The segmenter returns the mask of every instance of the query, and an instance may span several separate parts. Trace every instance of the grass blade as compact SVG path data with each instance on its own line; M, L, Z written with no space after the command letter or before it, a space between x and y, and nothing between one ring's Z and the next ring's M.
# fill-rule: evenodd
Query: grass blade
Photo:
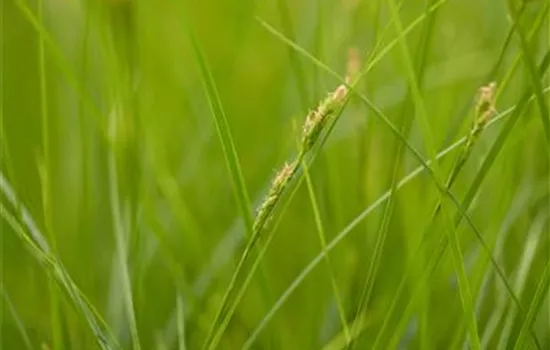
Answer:
M514 346L514 350L524 349L527 336L531 329L533 323L547 295L546 295L548 288L550 284L550 260L548 260L543 272L541 276L534 296L529 308L525 319L522 325Z
M42 138L42 160L39 165L39 170L42 188L42 202L44 222L49 241L51 242L53 251L57 250L56 238L53 234L51 188L52 173L49 128L50 123L48 109L46 66L45 47L44 38L40 37L38 41L38 54L39 74L40 96L40 103ZM52 347L58 349L63 348L63 331L61 328L62 323L60 311L61 305L57 296L57 291L53 279L48 279L49 300L51 313L50 316L50 325L52 329ZM37 5L38 9L38 21L41 26L44 26L44 6L43 1L39 0Z
M531 51L527 37L518 18L512 10L510 15L514 22L514 26L519 37L523 55L522 55L535 95L540 114L541 119L547 142L546 141L547 151L550 151L550 114L548 108L547 101L543 95L542 75L538 75L534 55ZM529 4L522 2L522 7ZM547 11L543 11L542 14L547 13ZM520 12L523 12L523 8Z
M115 260L118 265L118 270L122 279L121 283L122 287L123 298L127 321L129 325L133 348L137 350L141 348L137 326L137 322L134 308L135 308L132 292L132 285L130 273L128 266L128 243L129 235L126 231L125 223L123 221L121 204L118 184L117 165L115 149L109 150L108 161L110 192L110 206L112 217L112 222L116 245L116 255Z
M306 164L302 161L302 167L313 211L322 251L326 251L326 243L325 232L321 216L311 178ZM346 320L346 316L340 293L335 276L334 272L328 253L325 256L325 261L328 275L335 300L345 336L348 342L351 341L351 334Z
M39 243L32 238L27 233L16 219L7 209L1 201L0 204L0 215L4 220L14 231L38 262L42 263L46 272L51 278L55 278L56 282L63 288L87 322L91 329L100 348L107 350L120 348L104 321L78 288L57 258L53 254L43 250ZM26 210L23 206L23 212L21 216L27 221L25 224L32 233L35 229L29 215L25 216ZM5 194L7 192L3 182L0 182L0 190ZM3 174L0 173L0 179L3 179Z
M253 221L250 203L237 153L226 116L211 72L205 57L199 45L198 41L190 27L187 27L194 52L195 58L199 66L203 85L215 123L217 131L222 147L227 166L229 170L237 202L246 227L250 241L254 240L253 233ZM232 277L213 322L205 341L205 345L210 343L225 307L235 286L237 278L242 270L244 259L241 259Z
M182 296L178 294L176 301L177 315L178 323L177 321L178 337L178 349L181 350L186 350L185 333L185 317L184 313Z
M4 305L7 305L7 310L13 319L15 323L16 327L20 333L24 344L26 349L33 349L28 333L23 322L11 300L7 292L4 288L2 281L0 281L0 293L2 297L2 301L0 303L0 327L4 326L3 325L4 309ZM4 344L2 339L0 336L0 345Z
M195 57L200 69L201 79L203 86L211 111L222 147L225 159L231 178L237 202L247 230L251 236L252 230L252 218L250 201L248 196L242 171L237 152L230 129L210 68L195 36L189 27L189 33Z

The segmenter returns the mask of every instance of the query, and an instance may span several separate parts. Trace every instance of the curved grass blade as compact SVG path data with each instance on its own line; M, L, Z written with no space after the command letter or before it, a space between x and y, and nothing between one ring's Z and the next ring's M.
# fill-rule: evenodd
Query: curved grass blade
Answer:
M532 27L528 35L527 42L531 41L539 32L541 28L544 23L544 19L548 16L548 11L550 7L550 3L547 3L534 22ZM518 53L512 64L510 68L502 80L501 87L507 86L514 74L517 70L522 59L522 54ZM510 29L507 39L512 37L516 29L515 29L523 12L519 12L516 16L516 21L513 21L512 26ZM503 89L501 88L497 93L497 100ZM509 44L508 40L506 43ZM524 9L524 7L521 8Z
M50 51L51 57L56 63L65 77L67 84L82 98L82 102L89 108L95 118L91 119L97 126L101 132L101 135L106 139L108 135L107 124L102 122L105 118L102 119L103 114L98 106L94 102L87 91L82 90L83 86L78 79L78 74L75 73L62 51L52 38L36 16L23 0L16 0L15 2L25 18L38 34Z
M529 45L528 39L517 16L511 11L510 15L514 22L514 26L520 40L521 48L523 54L522 56L527 69L528 74L532 84L540 114L541 119L547 142L546 141L547 151L550 151L550 114L548 108L547 102L544 98L542 90L543 90L542 79L543 75L538 75L534 56ZM527 2L522 2L522 6L528 6ZM543 11L542 14L547 13L547 11Z
M536 249L539 245L540 239L543 235L545 222L548 222L548 212L542 212L535 217L527 235L526 242L526 246L523 250L522 257L517 269L517 273L514 285L519 294L521 295L525 289L527 280L527 275L532 266L536 253ZM498 342L498 347L505 348L509 340L509 336L512 332L512 327L517 315L517 309L512 309L506 314L504 309L502 312L502 317L506 316L506 320ZM521 310L523 314L522 317L525 318L525 310Z
M215 123L217 131L222 147L227 166L229 170L236 198L241 214L243 218L250 242L255 239L253 232L253 221L250 202L247 191L237 153L226 116L211 72L205 57L196 37L191 28L187 24L187 28L197 63L199 65L202 83ZM205 346L210 343L220 320L243 267L245 259L241 259L238 264L229 284L205 341Z
M18 313L9 296L3 285L3 281L0 280L0 294L2 297L3 301L0 302L0 328L4 321L4 315L5 311L4 309L4 305L7 305L8 312L10 313L12 317L16 327L21 335L25 348L29 350L33 349L33 347L29 337L29 335L22 320ZM2 339L0 336L0 345L4 344Z
M297 90L300 100L302 104L303 112L305 112L310 104L306 86L306 75L301 63L296 55L295 51L289 49L288 51L291 67L294 72ZM291 40L295 40L294 28L288 6L286 0L277 0L277 6L283 28Z
M136 317L135 310L135 305L132 293L132 284L128 262L128 234L123 220L119 188L116 156L115 151L112 147L108 152L109 189L110 199L110 207L112 218L112 223L116 246L116 254L115 259L118 264L118 268L122 281L120 281L122 289L122 294L127 321L129 325L133 349L141 349Z
M296 180L296 185L292 189L288 196L288 199L282 203L280 214L270 230L271 232L266 235L266 239L263 245L259 251L245 279L239 289L233 303L228 311L229 316L235 312L237 306L244 296L245 292L262 260L274 236L274 233L278 228L282 221L284 214L288 208L290 203L296 194L304 178L301 177ZM246 349L246 344L242 349ZM228 323L228 320L224 321Z
M362 78L395 47L401 38L408 35L414 29L427 18L430 13L437 10L442 5L449 0L440 0L431 6L427 12L421 15L408 25L397 37L393 39L386 45L373 57L369 60L369 64L360 72L356 79L358 81ZM258 16L255 18L265 29L283 42L308 59L313 63L331 75L342 83L346 83L344 78L343 80L340 75L329 68L317 58L285 36L279 31ZM352 87L348 83L348 87Z
M120 348L107 326L104 320L99 317L99 315L80 291L64 268L54 255L43 250L25 231L21 225L16 219L7 209L1 201L0 203L0 215L9 226L10 226L36 259L44 266L47 274L56 280L59 285L63 288L87 322L91 329L100 348L107 350Z
M548 260L543 272L540 278L536 291L529 308L518 335L514 346L514 350L525 349L525 344L527 336L531 329L533 323L547 295L547 291L550 285L550 260Z
M314 188L307 166L304 161L302 163L302 167L313 211L322 251L326 251L327 242L326 242L324 226L322 222L320 211L318 206ZM329 276L331 286L338 311L344 334L349 343L351 340L351 334L346 319L346 315L332 265L328 253L325 257L326 268Z
M237 152L226 116L211 72L205 57L193 32L188 28L190 37L196 60L200 69L201 79L216 127L226 162L234 188L236 199L248 232L252 234L252 226L253 220L250 208L251 206Z

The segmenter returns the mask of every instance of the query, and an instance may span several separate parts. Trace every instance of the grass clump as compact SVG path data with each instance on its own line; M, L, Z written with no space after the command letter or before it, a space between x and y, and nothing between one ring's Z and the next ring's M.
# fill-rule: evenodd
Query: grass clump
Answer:
M73 1L0 1L0 349L100 349L328 349L549 348L549 255L550 159L549 155L550 23L548 1L481 2L474 0L294 2L290 0L215 2ZM333 67L347 67L345 75Z

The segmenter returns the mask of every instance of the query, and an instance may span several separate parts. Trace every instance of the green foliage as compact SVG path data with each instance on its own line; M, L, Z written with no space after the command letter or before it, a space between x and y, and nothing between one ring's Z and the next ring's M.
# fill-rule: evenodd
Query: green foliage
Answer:
M550 115L550 2L517 0L507 2L431 0L251 1L0 0L0 349L14 349L225 349L476 348L550 348Z

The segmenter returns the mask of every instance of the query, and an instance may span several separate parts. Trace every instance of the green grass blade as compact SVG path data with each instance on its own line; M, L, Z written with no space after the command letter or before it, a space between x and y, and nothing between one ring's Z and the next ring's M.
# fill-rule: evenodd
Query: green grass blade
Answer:
M5 313L9 313L15 323L16 327L20 334L26 349L33 349L33 347L29 337L29 335L21 318L18 313L9 296L3 285L3 283L0 279L0 293L2 297L2 301L0 303L0 327L2 327L4 322L3 318ZM4 344L2 339L0 336L0 345ZM7 305L7 311L4 310L4 305Z
M129 235L126 231L125 223L123 221L121 203L120 199L116 156L115 152L112 148L109 152L109 162L108 166L109 170L110 198L110 206L112 218L113 229L115 237L116 247L116 255L115 260L118 265L117 267L122 279L121 283L124 305L127 321L129 325L133 348L137 350L141 348L137 326L137 322L135 312L135 304L133 299L131 278L128 263L128 243Z
M263 245L260 249L245 279L241 285L237 293L234 301L227 313L230 315L234 313L238 305L244 296L245 292L261 262L274 236L274 233L278 228L282 221L282 219L292 200L298 191L302 182L303 178L302 176L295 181L297 182L290 192L286 201L284 201L281 205L280 215L277 217L275 222L270 230L271 232L266 235L266 239ZM219 328L224 328L229 320L227 317ZM244 344L243 350L247 348L247 344Z
M39 36L50 51L51 57L56 63L61 70L71 88L82 98L87 108L91 111L93 116L92 122L97 125L101 131L102 136L107 137L108 133L107 127L102 118L102 113L98 107L87 92L82 90L82 85L78 79L78 74L75 73L62 51L42 24L37 17L23 0L16 0L15 3L34 30L38 32Z
M544 229L544 224L548 219L548 213L543 212L534 219L526 239L526 247L523 251L521 260L517 269L517 273L514 285L517 293L521 295L525 289L527 280L527 275L532 266L536 253L536 249L539 245L540 239L543 235ZM502 331L498 343L498 347L505 348L512 330L513 323L517 315L517 308L509 311ZM521 316L525 319L526 314L523 309L521 309L522 314Z
M41 243L35 241L36 232L30 236L25 231L21 225L17 220L7 209L1 201L0 203L0 215L4 220L14 231L29 250L36 260L42 264L48 276L55 279L64 290L80 312L90 327L100 348L107 350L120 348L107 326L104 320L100 318L98 313L84 296L68 274L65 269L55 256L48 252L43 250ZM25 224L32 233L35 230L32 219L28 215L26 209L22 207L24 211L21 216L27 221ZM7 191L4 182L0 182L0 190L6 195Z
M468 277L463 264L463 259L459 242L456 234L456 230L452 229L450 232L449 236L453 258L457 267L457 275L460 288L460 295L464 310L467 318L470 340L472 342L471 346L475 349L482 349L477 327L476 317L473 304L473 299L470 290Z
M223 151L227 166L229 170L238 206L244 221L246 229L248 233L249 239L253 240L253 221L250 202L247 191L237 153L226 116L210 69L197 39L191 29L187 26L195 57L200 69L201 79L216 127ZM231 294L235 287L236 280L240 273L244 263L244 259L241 259L232 277L214 321L205 341L205 345L209 343L213 335Z
M182 296L178 294L176 299L177 317L178 344L178 349L181 350L186 350L185 331L185 317L184 313Z
M322 251L326 251L326 242L324 226L322 220L311 178L306 164L302 161L302 167L313 211ZM351 341L350 330L347 324L345 310L342 301L340 292L337 283L334 272L328 253L325 256L326 269L329 276L331 286L335 300L345 336L348 341Z
M189 28L189 33L195 57L200 69L201 79L216 127L226 162L234 188L236 199L248 232L251 236L253 221L250 202L237 152L226 116L210 69L197 39Z
M387 44L373 57L369 60L369 64L362 70L357 78L359 80L376 66L398 43L401 38L409 34L420 24L426 19L431 12L435 11L449 0L440 0L431 6L427 12L419 16L402 31L397 37L393 39ZM256 17L256 20L269 32L300 54L307 58L316 65L330 74L340 82L345 83L345 80L340 75L329 68L317 58L288 38L279 31L265 21L261 17Z
M532 301L530 305L526 316L522 325L514 346L514 350L524 349L527 336L531 329L531 327L538 314L547 295L547 291L550 284L550 260L548 260L543 272L539 280L535 294Z
M543 10L539 14L534 22L532 27L528 35L527 42L531 41L540 31L545 19L548 15L548 11L550 7L550 3L547 3ZM518 53L511 66L507 73L501 81L499 90L497 94L497 99L500 94L503 90L503 87L508 85L513 76L516 72L522 59L522 52ZM513 23L508 36L511 40L516 29L516 26L519 25L519 18L523 12L521 12L516 16L516 20ZM508 40L506 43L508 44Z
M50 123L48 109L46 66L45 45L44 38L40 37L38 41L38 54L39 74L40 96L40 103L42 138L42 159L39 165L42 189L42 202L44 222L48 239L51 242L53 251L57 250L56 238L53 234L52 211L51 186L52 175L50 143L50 134L49 127ZM50 308L51 312L50 317L50 324L52 331L52 347L56 349L63 349L63 335L61 315L60 312L61 304L59 300L53 279L48 279L48 284ZM38 22L44 28L44 5L42 1L38 1Z
M543 95L542 75L539 75L537 71L534 55L529 45L528 39L517 16L513 13L510 13L511 18L513 19L515 28L520 40L523 55L522 56L525 63L530 80L536 97L541 119L547 142L546 141L547 150L550 151L550 114L548 108L547 101ZM547 13L547 11L543 11L542 14ZM528 5L525 2L522 6Z
M301 63L295 51L289 49L288 51L291 67L294 72L297 90L302 106L303 112L306 112L311 103L308 94L306 86L306 75ZM281 23L289 38L293 41L295 41L294 28L289 8L285 0L277 0L277 6L281 19Z

